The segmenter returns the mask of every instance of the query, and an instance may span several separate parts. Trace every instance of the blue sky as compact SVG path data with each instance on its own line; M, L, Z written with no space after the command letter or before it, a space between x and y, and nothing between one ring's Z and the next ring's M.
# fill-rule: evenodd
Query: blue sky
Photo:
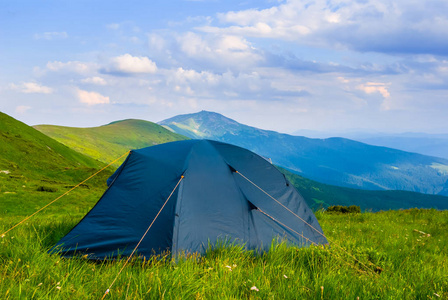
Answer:
M206 110L215 111L249 125L290 133L302 129L327 131L362 130L388 132L420 132L437 133L448 132L448 2L444 0L361 0L219 1L18 1L3 2L0 12L0 110L28 124L52 124L85 127L102 125L119 119L136 118L156 122L175 115Z

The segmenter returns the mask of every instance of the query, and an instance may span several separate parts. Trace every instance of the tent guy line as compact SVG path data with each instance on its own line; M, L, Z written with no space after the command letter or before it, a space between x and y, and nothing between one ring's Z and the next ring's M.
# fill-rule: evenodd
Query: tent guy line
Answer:
M241 228L248 227L249 232L241 234L226 227L212 228L198 234L206 234L209 238L217 238L221 235L228 235L246 244L248 248L261 249L266 248L266 242L272 241L273 235L286 234L286 228L295 234L287 233L288 239L301 246L322 244L330 242L323 233L310 224L314 222L320 227L315 217L300 194L272 164L268 164L264 159L249 150L232 145L208 140L188 140L186 141L174 142L127 152L71 189L7 231L3 235L55 202L123 157L128 155L125 161L108 180L108 188L98 202L80 223L59 242L59 246L64 245L64 239L83 230L83 221L91 232L95 226L112 226L107 229L115 232L112 237L105 235L103 243L98 244L97 239L92 243L88 240L76 242L75 249L82 245L98 259L107 259L113 249L118 250L123 247L115 239L126 233L127 245L132 244L132 238L138 241L122 267L101 299L105 298L141 244L144 243L143 257L148 249L170 249L172 253L177 253L179 249L195 252L201 252L201 236L196 236L197 247L190 249L178 243L185 243L185 237L197 231L197 220L219 213L220 221L232 223L242 221ZM107 214L111 212L100 207L102 201L105 206L112 199L114 205L126 210L137 208L144 211L149 209L160 208L149 226L140 224L133 219L127 224L120 223L120 213L103 220L94 219L98 212ZM163 211L163 215L172 214L173 231L178 230L171 238L172 245L153 244L145 239L150 229L165 224L167 220L153 226ZM193 222L182 232L184 241L179 238L179 215L183 216L183 222ZM150 196L136 195L134 191L144 187L151 191ZM246 209L240 217L235 220L231 209L241 208ZM340 246L336 244L344 252L368 270L370 269ZM249 185L237 182L231 173L240 175ZM260 197L255 189L247 189L251 184L270 198ZM305 224L301 225L291 216L284 215L284 208ZM195 211L193 214L181 211L185 204ZM147 228L143 235L131 236L140 229ZM177 202L165 209L171 198L175 198ZM151 240L160 240L161 236L158 232ZM273 200L283 208L270 204L269 199ZM268 184L269 192L259 186ZM215 179L211 180L210 172L216 173ZM291 227L302 229L302 235ZM351 265L342 258L330 252L345 263ZM126 231L126 226L132 227L132 231ZM177 181L173 189L167 189ZM297 214L309 219L309 223ZM119 191L118 199L113 194ZM311 229L318 233L320 237L316 236ZM151 215L150 209L144 214ZM166 187L164 182L172 182ZM120 224L119 228L110 224ZM158 169L164 170L162 176ZM272 193L281 198L276 199ZM284 204L297 211L296 213ZM284 222L278 221L280 216ZM181 185L184 179L188 180ZM305 231L309 237L304 236Z
M284 208L290 212L296 217L302 221L311 228L317 232L325 238L330 244L330 242L335 245L339 248L350 257L360 264L368 270L370 269L363 263L354 256L350 254L347 250L333 241L332 241L325 235L288 208L256 184L240 172L236 170L233 171L238 174L265 194L279 204ZM256 209L276 222L289 229L300 236L301 236L314 245L318 246L318 244L312 241L283 223L263 211L259 208ZM348 262L334 254L334 255L345 263L351 266ZM372 263L372 264L377 270L379 267ZM378 275L377 273L373 272L373 274Z
M97 175L119 160L130 153L131 149L118 158L111 162L107 165L84 180L76 185L72 188L49 203L38 210L32 214L28 216L3 233L2 233L0 237L3 238L7 235L6 234L24 222L40 212L66 195Z
M271 216L259 208L256 209L271 219L276 222L287 228L295 233L305 239L309 242L316 246L318 246L318 244L305 237L303 234L301 234L285 224Z
M276 202L312 229L318 233L328 241L329 241L325 235L303 219L267 192L260 187L247 177L229 165L228 165L233 173L236 173L246 180L270 198ZM111 165L123 157L133 152L134 151L129 150L118 158L77 185L59 197L40 209L17 224L2 234L2 238L10 231L36 214L52 204L87 181L92 178ZM128 258L125 264L111 285L112 286L118 276L124 268L139 246L158 217L168 201L171 197L174 192L177 188L184 177L183 173L180 179L176 185L150 225L145 232ZM313 241L301 234L296 231L289 226L282 222L281 222L258 207L255 209L278 224L290 230L299 236L305 239L311 244L318 245L317 243ZM349 256L362 265L368 270L367 266L366 266L342 247L338 245L337 246L341 249ZM113 180L109 186L113 184L118 177L118 175L113 178ZM110 286L105 294L106 296L110 288ZM117 170L117 171L121 172L121 170Z
M310 224L303 219L291 210L276 199L265 191L260 187L245 176L240 172L236 170L234 171L241 176L257 188L280 205L291 213L296 217L302 221L311 228L317 232L328 240L328 238L321 232L315 228Z
M156 220L159 216L162 211L181 182L184 178L184 175L181 175L181 177L165 202L143 235L138 243L135 247L132 252L127 259L125 263L118 273L109 287L105 292L102 298L100 299L104 299L110 291L110 290L118 278L121 273L128 263L143 240Z
M261 208L257 208L258 212L259 211L276 222L287 228L297 234L301 236L305 239L311 243L316 246L320 246L318 244L310 240L285 224L274 218L260 209ZM332 252L328 252L332 255L350 267L356 270L357 271L363 271L360 269L355 267L341 257ZM356 261L367 269L368 269L366 265L359 261L356 257L352 256L343 248L333 242L332 243L336 245ZM377 269L379 267L375 265L374 265ZM379 274L373 273L377 276Z
M184 251L201 254L206 252L208 244L213 244L223 239L230 239L242 244L248 249L268 251L274 237L284 235L286 230L286 237L290 242L299 246L307 246L313 244L256 210L257 206L272 216L318 244L328 244L327 239L302 222L297 222L297 218L269 198L263 195L247 181L239 177L233 170L237 170L264 188L266 192L273 195L308 223L321 231L318 221L302 196L285 178L277 168L255 153L237 146L210 140L199 139L166 143L132 151L124 162L108 180L108 187L98 202L77 225L52 248L49 252L57 251L64 257L72 257L82 253L92 260L112 260L116 258L130 255L132 250L148 227L148 221L154 218L181 176L186 176L173 195L174 201L169 201L160 216L151 228L151 239L145 238L139 247L139 254L147 257L168 251L174 255Z

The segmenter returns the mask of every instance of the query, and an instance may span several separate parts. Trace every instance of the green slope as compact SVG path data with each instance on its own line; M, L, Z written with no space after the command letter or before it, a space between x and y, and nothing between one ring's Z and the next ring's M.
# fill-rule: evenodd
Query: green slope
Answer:
M77 152L45 135L33 128L5 114L0 112L0 217L5 217L13 215L26 215L31 214L91 175L99 169L105 166L105 164ZM50 207L42 214L51 214L65 212L69 214L84 214L96 201L106 187L106 179L113 173L113 168L109 168L83 185L68 196Z
M274 163L311 179L333 185L374 190L405 190L431 194L448 195L448 160L384 147L373 146L343 138L313 139L264 130L242 124L214 112L202 111L198 113L176 116L158 123L168 128L192 138L207 138L237 145L246 148L263 156L271 158Z
M29 126L5 114L0 112L0 150L1 154L0 161L0 168L4 171L8 171L12 174L17 174L29 176L37 174L46 177L50 178L71 179L70 170L88 167L89 168L98 168L104 164L91 158L81 154L60 143Z
M0 112L0 150L2 154L0 158L0 216L28 215L38 209L93 173L104 164L81 154L75 151L32 128ZM299 176L284 169L280 169L301 193L312 208L317 209L331 205L359 205L364 210L374 211L414 207L448 209L448 198L446 197L399 191L376 191L360 190L327 185ZM113 155L127 151L125 144L138 148L146 146L152 133L151 143L162 142L169 137L174 139L183 137L168 133L152 123L134 120L127 120L96 128L81 129L84 134L76 134L80 128L69 128L53 126L42 126L50 129L65 130L76 138L73 142L66 136L67 143L79 146L83 138L87 142L90 138L93 144L96 138L105 147L113 148L116 152L102 157L111 160ZM94 205L106 188L105 181L115 168L111 168L90 181L46 210L42 215L64 213L71 216L81 217ZM86 142L84 148L91 152L100 151L95 146Z
M147 121L130 119L114 122L100 127L84 128L68 127L49 125L40 125L34 126L36 129L75 150L79 152L104 162L109 162L120 156L129 150L142 148L168 142L187 139L187 138L176 133L170 131L157 124ZM122 161L115 164L119 165Z
M288 171L282 168L277 167L297 189L302 195L310 207L314 210L334 205L342 205L346 206L355 205L360 206L363 211L374 211L404 209L415 208L432 208L444 210L448 209L448 197L435 195L431 195L406 191L379 191L355 189L351 188L334 186L320 183L303 177Z

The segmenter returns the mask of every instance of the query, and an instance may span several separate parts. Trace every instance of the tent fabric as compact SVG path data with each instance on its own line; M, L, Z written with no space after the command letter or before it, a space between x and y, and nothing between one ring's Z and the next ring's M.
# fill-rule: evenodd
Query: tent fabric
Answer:
M222 240L243 244L247 249L268 250L273 239L279 236L298 246L307 246L312 243L321 244L328 243L316 218L300 194L272 164L251 151L232 145L210 140L189 140L168 143L131 151L126 160L108 180L109 187L91 211L64 237L49 251L60 251L61 255L68 257L87 254L89 259L113 259L119 256L129 256L183 175L184 177L138 248L138 255L147 257L167 251L174 254L182 252L193 253L204 253L208 246ZM259 189L262 189L308 223L306 224ZM240 173L251 180L254 184L243 178Z

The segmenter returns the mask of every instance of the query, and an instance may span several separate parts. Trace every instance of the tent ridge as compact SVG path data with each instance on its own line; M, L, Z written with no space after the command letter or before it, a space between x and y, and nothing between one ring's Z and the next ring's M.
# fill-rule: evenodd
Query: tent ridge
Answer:
M52 249L63 246L62 255L68 257L78 254L83 249L89 249L90 258L99 260L117 257L117 249L123 249L122 256L132 255L131 250L139 241L143 232L147 229L148 221L157 215L157 219L139 247L139 254L145 257L169 251L174 255L182 252L193 253L205 253L207 244L219 242L220 238L225 237L249 249L265 251L269 249L273 238L286 236L290 242L299 246L327 243L326 237L318 235L303 222L298 222L296 216L308 221L313 227L322 232L317 220L301 195L285 178L281 172L263 158L248 150L234 145L208 140L186 140L157 145L132 151L124 162L108 180L110 184L99 200L84 218L65 236ZM172 195L172 199L158 212L179 179L178 187ZM266 195L242 177L243 174L258 186ZM291 210L293 215L281 205ZM280 205L270 198L277 199ZM303 236L310 240L304 241ZM119 240L124 236L129 238Z

